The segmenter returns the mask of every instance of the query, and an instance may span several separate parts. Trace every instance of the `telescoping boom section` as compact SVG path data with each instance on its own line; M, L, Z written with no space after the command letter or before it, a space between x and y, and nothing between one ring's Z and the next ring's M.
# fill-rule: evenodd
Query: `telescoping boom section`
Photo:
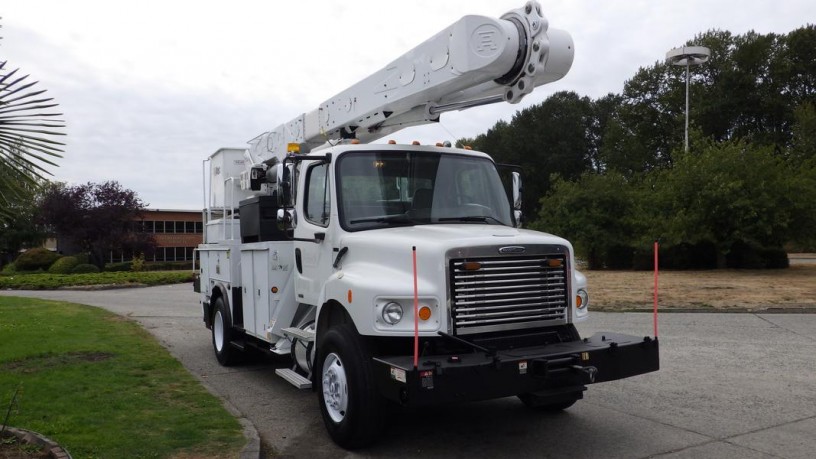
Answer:
M282 159L290 143L303 144L302 151L308 151L333 140L351 138L366 143L409 126L436 122L443 112L499 102L517 103L536 87L562 78L570 69L573 59L573 43L569 34L561 30L550 28L537 2L529 2L524 7L510 11L500 18L471 15L464 17L363 80L321 103L318 107L291 120L252 140L250 151L254 160L263 161L275 157Z

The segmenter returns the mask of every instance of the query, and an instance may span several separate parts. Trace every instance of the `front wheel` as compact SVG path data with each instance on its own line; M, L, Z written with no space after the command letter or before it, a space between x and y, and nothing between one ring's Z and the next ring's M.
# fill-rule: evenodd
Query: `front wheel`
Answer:
M366 345L354 328L347 324L342 324L329 330L321 342L317 363L317 391L322 416L328 432L335 443L344 448L351 449L358 448L372 443L383 428L384 420L384 401L376 390L372 372L371 355Z
M580 394L577 394L563 398L557 401L549 402L542 402L535 394L527 393L518 395L518 397L522 402L527 407L537 411L554 413L562 411L572 406L581 398Z

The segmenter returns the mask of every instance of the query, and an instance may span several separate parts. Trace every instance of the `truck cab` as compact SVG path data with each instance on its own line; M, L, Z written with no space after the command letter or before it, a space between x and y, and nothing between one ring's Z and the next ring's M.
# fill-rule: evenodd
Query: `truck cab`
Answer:
M326 151L325 159L300 162L297 207L293 210L295 259L295 289L298 301L318 307L318 325L328 303L350 315L362 335L406 337L414 336L412 255L416 251L419 304L425 309L418 326L420 333L474 334L503 332L569 323L586 317L587 296L584 276L574 269L573 249L566 240L547 234L517 228L515 212L494 162L488 155L464 149L397 145L351 145Z

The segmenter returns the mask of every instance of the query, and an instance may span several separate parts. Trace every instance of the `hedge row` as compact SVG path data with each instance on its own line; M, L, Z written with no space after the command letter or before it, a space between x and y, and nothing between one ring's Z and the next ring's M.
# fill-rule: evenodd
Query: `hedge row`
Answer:
M89 262L88 254L80 254L68 256L62 256L44 248L35 248L22 253L14 262L4 266L2 272L6 274L16 273L47 272L51 274L68 274L101 272L97 267ZM143 269L136 270L153 271L192 270L192 263L188 261L178 261L174 262L143 262ZM124 272L134 271L131 261L122 263L110 263L105 265L104 272Z
M178 261L174 262L144 262L144 271L160 271L183 270L191 270L193 266L191 261ZM132 261L125 262L109 263L105 265L105 272L117 272L132 271Z
M734 269L783 269L789 267L789 263L786 251L780 248L765 248L742 242L734 243L723 259L720 257L717 246L709 241L696 244L685 243L672 246L660 246L659 253L659 265L660 269L693 270L716 269L722 267L720 262L724 260L724 267ZM641 249L625 246L614 246L607 250L600 259L603 268L619 270L627 269L644 270L650 270L654 268L654 253L653 248Z

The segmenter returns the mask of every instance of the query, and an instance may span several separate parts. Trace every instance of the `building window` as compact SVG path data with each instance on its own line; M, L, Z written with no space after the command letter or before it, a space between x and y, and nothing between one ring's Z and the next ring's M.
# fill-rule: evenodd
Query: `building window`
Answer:
M156 233L179 234L203 234L203 222L192 220L183 220L179 221L175 220L159 220L155 221L151 220L145 220L134 223L136 228L144 232L156 234Z

